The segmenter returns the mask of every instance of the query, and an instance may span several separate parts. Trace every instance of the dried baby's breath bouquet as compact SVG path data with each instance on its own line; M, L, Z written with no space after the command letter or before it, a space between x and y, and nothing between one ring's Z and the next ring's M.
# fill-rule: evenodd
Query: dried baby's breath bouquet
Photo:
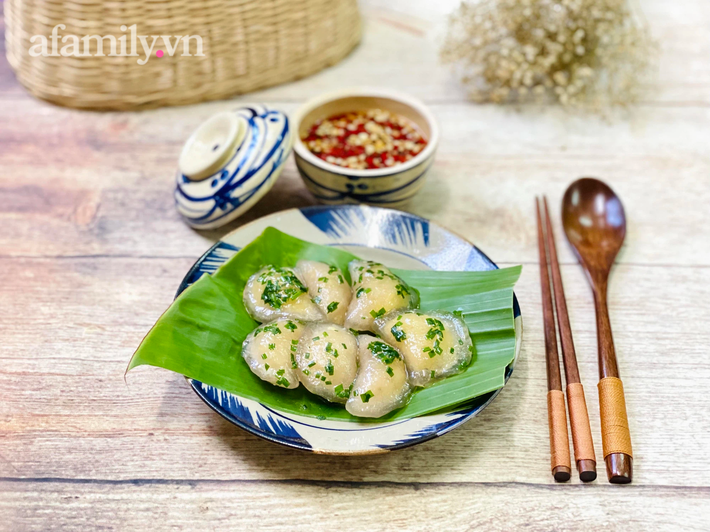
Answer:
M649 72L655 48L644 25L626 0L464 0L458 10L451 16L448 33L442 52L442 59L459 67L465 84L474 100L498 102L555 100L564 105L578 105L627 104L639 98L644 79Z

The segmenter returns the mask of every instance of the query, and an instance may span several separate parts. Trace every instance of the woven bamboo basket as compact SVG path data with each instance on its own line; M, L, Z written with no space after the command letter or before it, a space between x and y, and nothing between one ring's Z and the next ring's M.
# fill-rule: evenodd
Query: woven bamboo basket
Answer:
M62 105L80 108L123 110L170 105L178 105L223 98L293 80L312 74L339 61L360 41L361 22L356 0L5 0L6 45L8 59L20 82L35 96ZM168 36L168 43L158 37L145 65L138 62L146 57L140 37L145 35L147 46L153 41L152 36ZM199 49L196 37L177 43L176 36L200 36L203 56L197 56ZM57 30L57 48L52 50L51 33L57 24L65 25ZM102 56L98 55L98 38L81 39L87 36L102 36ZM139 56L123 56L120 37L124 37L126 54L135 51ZM116 56L111 56L110 35L116 38ZM48 45L44 54L38 37L45 36ZM77 36L78 48L62 48L71 45L73 35Z

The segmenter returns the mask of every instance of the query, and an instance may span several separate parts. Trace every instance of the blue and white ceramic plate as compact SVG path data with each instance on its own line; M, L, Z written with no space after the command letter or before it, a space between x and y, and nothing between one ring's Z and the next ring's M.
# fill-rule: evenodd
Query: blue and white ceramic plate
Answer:
M427 220L404 212L375 207L346 205L311 207L284 211L264 217L244 226L225 236L199 259L187 274L178 290L178 294L205 273L211 273L270 226L299 238L319 244L337 246L367 259L376 260L397 268L467 271L488 270L498 268L486 255L470 243ZM254 401L190 380L193 389L211 408L234 424L262 438L291 447L326 454L360 454L385 452L410 446L443 435L476 415L494 399L500 390L489 393L461 406L454 412L427 415L400 421L377 423L358 423L322 420L280 412ZM522 335L522 319L517 299L514 299L516 342L516 358L508 368L506 378L511 374L520 350Z

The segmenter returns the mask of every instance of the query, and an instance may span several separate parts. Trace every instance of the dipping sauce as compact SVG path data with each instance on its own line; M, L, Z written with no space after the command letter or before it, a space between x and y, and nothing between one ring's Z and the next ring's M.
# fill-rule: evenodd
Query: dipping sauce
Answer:
M302 141L312 153L326 162L351 169L374 169L392 167L410 160L424 149L427 142L414 123L403 117L382 109L372 109L364 111L355 111L332 116L314 123Z

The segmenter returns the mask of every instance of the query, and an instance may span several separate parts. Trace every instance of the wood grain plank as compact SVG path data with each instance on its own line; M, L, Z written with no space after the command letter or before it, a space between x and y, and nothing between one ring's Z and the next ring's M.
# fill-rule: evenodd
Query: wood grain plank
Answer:
M81 113L36 101L18 85L3 54L0 62L0 417L0 530L161 530L218 528L311 530L343 526L355 530L551 530L589 530L591 526L612 530L707 530L709 514L710 359L707 354L710 288L710 233L705 214L710 197L707 133L710 119L710 3L699 0L644 0L642 7L661 46L659 75L646 101L625 112L601 118L548 107L519 109L467 103L463 89L437 56L446 17L459 0L363 0L366 28L363 43L343 62L312 77L228 101L138 113ZM281 209L313 204L290 160L279 183L247 216L222 231L198 233L183 225L172 206L172 185L176 158L188 134L209 115L248 102L267 101L291 114L305 99L323 91L363 83L394 87L424 99L438 117L444 138L424 192L407 208L437 221L480 245L499 264L526 263L518 289L525 322L524 348L510 384L481 416L442 438L396 453L356 458L308 455L264 442L227 423L201 403L178 374L143 367L123 380L126 361L150 326L171 301L178 282L197 256L221 235L247 221ZM610 308L635 448L636 484L618 489L599 480L593 485L552 486L548 468L544 361L532 197L548 193L558 236L562 235L555 209L567 184L583 174L605 178L623 198L630 223L628 239L611 280ZM558 244L582 380L586 387L593 433L599 435L595 331L591 293L566 244ZM681 456L693 467L679 471L676 457Z
M140 530L314 530L337 527L355 531L428 530L467 531L475 530L586 531L593 529L638 532L707 530L709 489L655 488L615 489L609 486L538 486L526 484L413 485L383 484L370 485L318 484L299 482L204 482L188 480L181 482L152 483L139 481L115 484L111 483L0 482L0 531Z
M567 115L557 109L546 108L517 111L489 106L432 105L442 127L442 143L424 189L407 208L414 213L426 216L470 239L497 261L536 262L533 201L535 194L548 193L555 224L560 197L571 180L587 174L607 180L623 199L629 221L628 242L618 260L623 263L648 264L710 265L710 248L691 243L710 241L710 226L704 222L706 206L710 203L710 166L705 139L699 132L710 127L710 109L657 109L651 115L631 114L628 121L607 122L599 118ZM5 200L0 206L0 253L12 256L101 255L150 256L199 256L216 238L241 224L277 210L314 203L301 181L290 159L281 178L266 198L246 215L220 231L198 233L183 225L173 206L172 189L174 166L182 141L199 122L217 110L230 108L234 103L214 104L136 114L105 115L26 105L5 112L10 126L0 129L0 193ZM569 246L560 241L560 260L565 263L574 262ZM22 122L25 111L33 120ZM295 104L282 105L289 112Z
M344 458L308 455L266 443L228 424L201 403L180 376L153 368L139 368L123 382L123 372L131 352L170 301L180 278L192 262L188 259L83 258L79 259L5 259L0 262L0 322L4 324L0 349L0 456L0 476L114 479L144 478L287 479L420 482L499 481L551 482L548 467L544 356L537 267L526 266L517 290L522 306L525 326L523 351L510 384L480 417L444 437L421 446L381 456ZM697 324L710 321L710 308L698 303L710 299L710 268L665 268L620 265L612 277L610 304L621 373L624 379L636 461L636 478L639 484L707 485L710 419L697 413L709 410L710 363L706 353L710 332ZM600 434L596 393L596 343L591 296L579 266L562 266L582 379L585 384L594 434ZM681 452L693 466L693 470L678 470L675 458Z

